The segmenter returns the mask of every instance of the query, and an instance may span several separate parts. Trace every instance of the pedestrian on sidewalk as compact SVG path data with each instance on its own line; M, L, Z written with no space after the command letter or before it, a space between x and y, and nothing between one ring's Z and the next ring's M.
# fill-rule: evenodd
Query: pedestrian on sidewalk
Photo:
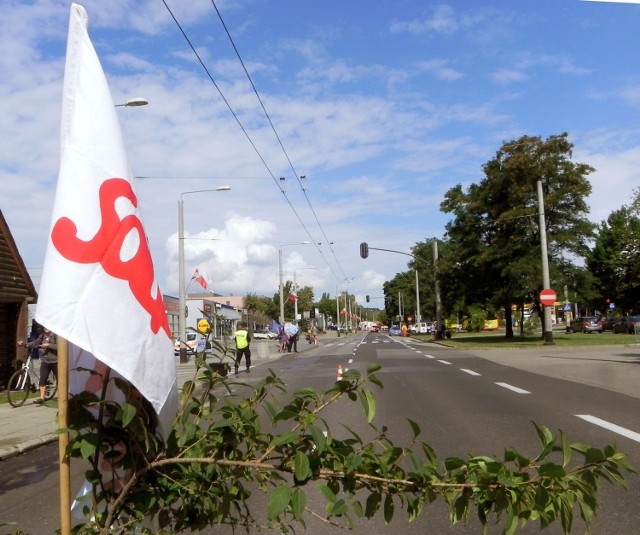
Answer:
M295 324L291 324L287 329L288 340L287 349L289 353L293 350L298 353L297 346L298 336L299 330L298 326Z
M58 378L58 369L57 336L44 326L42 333L36 339L31 342L18 341L18 346L25 346L29 349L39 348L40 352L40 362L39 389L40 397L33 402L36 404L41 404L45 402L45 396L47 381L51 372L53 372L57 382Z
M251 360L250 341L251 339L247 329L246 323L240 321L239 327L235 334L236 351L235 374L238 374L241 361L243 354L245 358L246 372L250 373Z

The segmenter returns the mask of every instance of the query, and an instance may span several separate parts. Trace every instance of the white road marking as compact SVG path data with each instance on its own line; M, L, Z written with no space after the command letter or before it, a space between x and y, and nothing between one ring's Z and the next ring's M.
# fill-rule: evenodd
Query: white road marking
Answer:
M451 365L451 362L450 362L443 360L436 360L439 362L446 365Z
M518 387L513 386L506 383L498 382L495 383L495 384L502 387L513 391L514 392L521 394L530 394L530 392L525 390Z
M435 357L431 355L427 354L424 356L430 359L434 359Z
M593 416L589 415L576 415L577 417L594 424L635 441L640 443L640 433L635 432L617 425Z
M348 364L351 364L353 361L353 359L349 359L348 362Z
M460 370L470 375L475 376L481 376L481 374L472 370L468 369L462 369Z

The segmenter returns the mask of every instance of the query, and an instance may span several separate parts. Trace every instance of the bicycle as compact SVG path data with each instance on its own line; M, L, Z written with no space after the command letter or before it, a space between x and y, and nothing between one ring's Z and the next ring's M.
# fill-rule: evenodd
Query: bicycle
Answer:
M35 393L39 390L38 386L39 380L32 365L32 357L29 352L27 358L21 369L15 372L9 379L7 390L8 401L12 407L19 407L23 405L31 393ZM45 390L45 400L50 400L57 394L57 383L53 371L49 376Z

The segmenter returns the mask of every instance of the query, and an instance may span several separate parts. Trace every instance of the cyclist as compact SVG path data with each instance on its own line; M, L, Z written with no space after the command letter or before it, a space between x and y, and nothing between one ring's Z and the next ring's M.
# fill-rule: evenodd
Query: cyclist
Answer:
M57 353L57 336L45 327L42 332L34 341L30 342L19 341L17 345L21 346L26 345L28 349L40 348L40 359L41 363L40 370L39 386L40 398L34 401L35 404L41 404L45 402L45 398L47 379L52 371L57 379L58 378L57 371L58 356Z

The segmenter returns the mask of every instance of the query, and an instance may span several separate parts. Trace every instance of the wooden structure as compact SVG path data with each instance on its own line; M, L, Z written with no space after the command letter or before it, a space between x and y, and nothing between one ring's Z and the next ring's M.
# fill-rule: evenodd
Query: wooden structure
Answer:
M37 296L35 288L17 248L1 210L0 211L0 388L6 387L7 382L14 369L16 362L16 358L23 355L17 355L17 340L26 339L28 327L28 305L36 302Z

